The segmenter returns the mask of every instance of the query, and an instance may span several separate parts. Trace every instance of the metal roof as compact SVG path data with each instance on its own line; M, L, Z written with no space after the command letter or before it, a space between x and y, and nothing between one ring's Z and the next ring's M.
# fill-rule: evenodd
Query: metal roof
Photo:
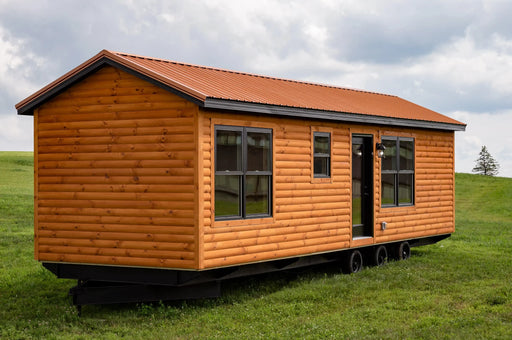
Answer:
M365 123L449 130L465 130L465 124L396 96L313 83L283 79L177 62L103 50L95 56L17 104L18 114L33 114L33 109L91 73L105 65L111 65L122 69L184 97L205 108L241 111L293 117L322 119L336 121Z

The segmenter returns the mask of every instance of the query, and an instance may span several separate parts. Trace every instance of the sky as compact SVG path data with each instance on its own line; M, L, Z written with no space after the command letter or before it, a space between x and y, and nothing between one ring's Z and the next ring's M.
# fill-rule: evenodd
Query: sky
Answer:
M500 176L512 177L512 29L509 16L512 11L512 0L486 0L341 0L289 1L266 0L252 1L198 0L194 1L122 0L0 0L0 151L21 151L33 149L32 117L17 115L14 105L31 94L104 49L265 75L349 87L395 95L468 124L465 132L456 132L456 171L470 173L484 144L500 165Z

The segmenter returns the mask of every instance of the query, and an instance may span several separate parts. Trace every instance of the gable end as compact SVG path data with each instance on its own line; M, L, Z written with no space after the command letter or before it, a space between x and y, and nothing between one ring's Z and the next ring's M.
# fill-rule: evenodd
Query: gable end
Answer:
M87 66L78 72L71 75L46 91L39 95L45 88L23 101L16 105L18 115L33 115L35 109L66 90L73 85L81 81L105 66L111 66L126 72L152 84L181 97L199 106L204 106L203 102L196 98L159 81L151 77L106 57L103 57L92 64Z

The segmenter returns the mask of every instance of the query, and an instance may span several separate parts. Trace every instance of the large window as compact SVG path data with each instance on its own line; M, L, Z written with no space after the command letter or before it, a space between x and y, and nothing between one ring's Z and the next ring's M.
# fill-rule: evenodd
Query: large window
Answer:
M313 164L315 178L326 178L330 177L331 167L331 134L327 132L313 132L314 152L314 166Z
M271 216L272 178L272 129L226 126L215 126L215 219L220 220L265 217Z
M414 138L394 137L386 136L382 138L382 142L385 147L384 156L382 159L381 180L381 188L382 206L390 207L395 206L414 205Z

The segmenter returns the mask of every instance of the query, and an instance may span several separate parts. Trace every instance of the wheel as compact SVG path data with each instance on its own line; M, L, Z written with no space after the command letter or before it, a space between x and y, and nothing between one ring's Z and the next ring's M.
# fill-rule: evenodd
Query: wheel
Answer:
M388 255L386 247L383 245L379 245L375 250L374 254L373 261L376 266L381 266L387 263L388 257Z
M397 259L400 260L406 260L410 258L411 252L410 246L408 242L406 241L405 241L401 243L397 249Z
M350 274L360 272L363 266L363 257L360 251L358 250L352 250L348 256L345 260L344 265L344 272Z

